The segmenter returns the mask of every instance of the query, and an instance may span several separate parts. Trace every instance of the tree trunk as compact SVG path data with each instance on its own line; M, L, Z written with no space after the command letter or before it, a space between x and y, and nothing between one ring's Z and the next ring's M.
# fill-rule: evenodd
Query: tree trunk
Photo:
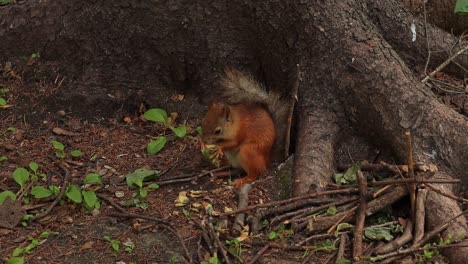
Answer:
M345 133L353 132L365 138L371 143L394 152L403 164L406 158L403 132L411 130L413 137L416 161L435 163L446 174L461 178L466 186L468 182L468 122L466 117L438 101L430 86L420 82L420 75L424 70L428 53L427 40L431 51L457 49L458 38L431 24L426 26L422 15L415 16L398 1L379 0L279 1L157 1L133 2L119 0L111 1L94 1L46 0L21 2L0 8L0 62L12 61L16 69L22 70L33 79L42 76L32 67L22 64L20 58L40 51L41 57L38 67L51 76L66 76L63 86L52 93L39 94L43 99L31 105L46 103L49 110L63 109L86 116L111 115L137 107L139 102L182 112L196 102L193 112L202 115L203 107L217 93L215 81L225 65L234 65L251 72L269 87L275 88L287 96L291 85L290 79L299 63L302 77L299 86L298 120L295 154L295 194L320 190L334 172L335 147ZM448 200L443 203L449 210L445 213L429 213L432 223L444 222L445 218L454 216L460 210L454 201ZM428 68L432 70L448 57L446 53L432 53ZM462 219L450 227L461 235L466 233L466 220ZM186 103L173 103L166 98L179 92L187 96ZM460 256L466 256L466 248L450 253L451 263L460 263ZM441 197L428 195L428 203L441 204ZM461 56L455 61L467 68L468 56ZM460 67L451 67L450 71L463 77ZM411 23L416 27L416 39L412 40Z

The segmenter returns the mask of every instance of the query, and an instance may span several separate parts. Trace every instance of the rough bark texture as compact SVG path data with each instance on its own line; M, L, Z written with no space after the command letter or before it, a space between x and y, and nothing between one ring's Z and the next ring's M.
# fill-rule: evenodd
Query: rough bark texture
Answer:
M41 62L48 64L46 74L66 76L64 85L52 92L42 94L38 91L40 99L36 104L47 103L43 111L62 109L88 116L103 116L133 110L141 103L197 116L202 114L204 104L217 95L216 80L224 65L234 65L251 72L268 87L287 95L296 64L300 64L303 77L299 87L298 124L296 137L295 194L318 190L323 182L328 181L333 171L334 150L341 133L352 130L376 145L390 149L404 162L404 131L412 131L416 161L434 162L447 174L459 177L468 185L468 123L467 118L439 102L428 85L423 85L415 74L424 68L427 54L425 28L421 15L415 16L403 7L399 1L376 0L286 1L219 1L209 2L185 1L92 1L46 0L21 2L0 8L0 62L10 61L27 75L38 78L38 72L19 63L36 51L41 53ZM450 50L458 39L438 27L427 25L431 50ZM459 210L455 202L435 197L428 199L428 204L444 204L449 210L443 214L432 212L430 222L439 223ZM431 70L448 57L447 53L434 53L429 64ZM183 102L174 103L167 98L180 92L188 98ZM451 255L453 262L467 251L464 247ZM410 26L414 22L417 29L416 41L412 41ZM456 226L461 232L467 228L463 218ZM467 65L468 57L459 57L457 63ZM455 66L452 70L457 75L461 71Z

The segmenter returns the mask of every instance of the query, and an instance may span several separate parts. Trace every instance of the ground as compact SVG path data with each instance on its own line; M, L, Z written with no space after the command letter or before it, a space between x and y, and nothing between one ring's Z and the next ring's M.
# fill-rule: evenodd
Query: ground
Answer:
M211 204L215 211L223 213L228 208L237 208L237 191L230 186L226 177L203 176L195 182L163 184L157 189L149 192L148 196L135 202L133 195L138 193L137 189L128 187L124 175L144 167L161 171L160 178L147 183L159 183L176 178L199 175L203 171L214 169L201 155L200 146L195 129L200 123L200 117L193 116L187 120L176 120L180 123L186 122L190 136L179 139L172 137L162 151L155 155L146 154L146 146L151 139L162 134L171 134L170 130L161 125L145 121L142 117L145 107L134 113L118 113L112 118L92 118L92 114L85 119L64 111L48 112L49 107L43 99L59 88L61 82L52 76L26 80L23 75L9 75L1 78L0 85L1 92L0 97L6 98L10 107L0 108L0 156L6 156L6 160L0 162L0 186L1 190L19 191L19 187L12 178L13 171L20 167L27 168L30 162L39 163L39 172L48 176L34 185L61 185L65 173L57 164L60 160L70 172L70 182L82 187L84 177L91 173L98 173L105 184L92 188L98 193L107 197L123 207L130 213L161 218L171 223L172 227L177 230L194 259L200 246L200 231L189 219L202 219L206 214L205 209L196 204ZM119 261L127 263L183 263L182 245L173 234L154 222L137 218L131 219L116 217L117 209L102 199L100 209L91 211L64 198L45 218L22 227L0 228L0 255L4 261L10 258L16 248L25 248L31 244L31 238L38 239L39 245L24 256L28 263L114 263ZM278 190L274 188L272 173L268 174L254 183L249 199L249 204L257 204L279 199ZM356 141L341 147L337 154L345 164L354 159L367 159L379 156L381 152L366 148L360 149L361 144ZM279 249L270 249L263 257L268 263L297 263L302 261L304 251L286 251ZM39 213L50 205L51 199L31 199L30 203L22 206L30 214ZM53 139L65 145L66 158L57 158L52 143ZM312 253L311 263L331 260L332 255L326 252ZM251 247L244 245L242 249L242 258L255 255L263 246ZM189 192L190 203L179 208L175 202L183 191ZM460 112L466 111L467 103L454 103L453 97L447 97L446 103L457 105ZM75 159L69 155L72 150L80 150L85 154ZM45 231L56 232L46 239L38 238ZM121 242L119 251L112 248L111 240ZM201 195L190 196L190 191L202 191ZM133 243L133 248L128 252L124 250ZM184 100L179 97L172 100Z
M15 78L4 78L0 84L0 88L10 90L4 94L12 108L0 109L0 155L9 158L0 163L0 188L17 192L20 187L12 180L12 172L19 167L27 168L30 162L39 163L39 172L48 175L43 185L54 184L60 186L64 173L55 163L58 159L50 141L55 140L64 144L67 155L64 161L70 171L70 182L81 186L84 177L90 173L98 173L105 184L97 188L96 192L103 194L120 204L132 200L132 194L137 191L128 187L124 178L126 174L143 167L159 170L163 173L156 183L182 175L197 175L214 167L202 159L199 142L196 137L171 140L157 155L147 155L146 146L152 138L168 132L164 127L151 122L143 122L140 113L134 113L126 118L82 120L71 113L43 111L39 98L57 86L53 79L34 83L28 83ZM44 231L57 232L26 256L27 263L112 263L118 261L140 263L175 263L181 259L182 248L173 235L150 221L120 219L107 216L109 212L116 212L114 208L104 201L99 211L92 212L68 201L55 207L49 215L37 223L11 230L1 229L0 255L3 261L11 257L15 248L28 246L31 238L37 238ZM175 201L182 191L204 191L200 198L191 198L190 203L205 201L213 205L215 210L222 212L225 207L235 208L237 201L235 191L228 185L227 178L217 178L206 176L195 182L163 185L158 189L150 192L146 199L147 208L143 209L132 206L127 207L128 212L159 217L172 223L184 240L190 252L195 252L198 241L198 230L187 219L204 213L191 206L175 207ZM251 203L267 202L272 198L271 177L267 175L254 185L250 197ZM110 243L104 239L106 235L123 243L128 240L136 244L131 254L123 251L124 246L117 252L113 250ZM35 208L28 213L36 213L48 206L52 200L33 200L24 209ZM199 118L195 117L187 122L190 132L199 124ZM52 131L56 127L73 133L72 136L58 135ZM73 159L68 152L80 149L85 155ZM115 192L124 192L123 197L116 198ZM189 217L184 215L183 209L190 213ZM16 127L16 132L7 130Z

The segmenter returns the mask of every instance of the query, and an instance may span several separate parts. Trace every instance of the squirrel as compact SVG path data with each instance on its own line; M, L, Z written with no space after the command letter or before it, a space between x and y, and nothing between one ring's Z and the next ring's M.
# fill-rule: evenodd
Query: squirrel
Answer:
M234 181L232 186L239 188L244 184L255 181L258 177L266 171L269 165L272 148L275 143L276 131L281 118L287 114L288 108L286 103L282 101L279 94L269 92L250 75L244 73L234 68L226 68L220 82L223 102L211 101L206 114L202 122L202 141L206 144L213 144L218 147L218 154L223 153L232 167L242 168L248 175Z

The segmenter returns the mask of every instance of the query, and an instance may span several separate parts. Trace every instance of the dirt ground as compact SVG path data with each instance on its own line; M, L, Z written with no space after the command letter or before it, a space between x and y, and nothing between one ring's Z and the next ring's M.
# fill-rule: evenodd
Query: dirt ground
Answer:
M136 200L137 189L128 187L124 175L144 167L162 172L158 178L144 185L194 176L215 168L202 158L199 141L194 130L200 123L200 117L194 116L186 120L179 118L178 123L185 123L191 136L180 139L172 137L161 152L155 155L146 154L146 146L150 140L160 135L170 135L172 131L160 125L142 120L143 106L136 112L116 112L113 118L93 117L92 113L85 118L63 110L48 112L58 107L48 105L46 98L60 88L60 79L51 76L38 79L32 78L27 80L21 76L11 74L0 79L0 97L7 99L8 106L0 109L0 157L7 157L0 164L0 191L8 190L16 193L21 190L12 177L13 171L20 167L27 168L30 162L39 163L39 172L48 176L33 185L55 185L60 186L63 182L65 171L57 165L59 161L64 164L69 172L70 183L82 186L86 174L95 173L101 175L104 184L93 187L95 192L106 197L124 208L127 212L143 216L131 219L117 216L118 210L106 201L101 199L101 208L91 211L65 198L45 217L28 225L11 228L0 228L0 255L3 261L9 260L16 248L27 248L35 238L39 240L37 246L24 256L27 263L184 263L182 246L176 236L158 223L143 218L149 216L166 220L178 233L194 259L198 261L198 255L206 258L206 249L200 239L201 233L191 220L201 220L207 215L203 205L212 205L215 212L221 213L237 207L237 192L230 186L226 177L204 176L193 182L161 184L158 189L150 190L146 198ZM369 148L351 138L349 144L341 146L336 155L344 164L353 160L388 158L386 152ZM250 204L264 203L286 197L278 192L271 172L255 182L249 196ZM305 255L305 251L290 251L272 248L263 255L263 263L301 263ZM22 208L29 214L35 215L44 211L54 200L53 199L31 199L29 204L23 203ZM308 252L310 263L323 263L331 260L331 254L326 251ZM463 99L441 96L441 100L466 113L468 103ZM240 249L242 259L247 260L259 252L263 246L242 245ZM66 157L62 159L57 158L52 143L53 139L64 144ZM189 202L184 206L175 205L179 194L184 191L189 193ZM408 215L408 207L403 203L401 211L395 210L395 217ZM81 150L85 155L75 158L70 155L71 150ZM266 240L271 230L267 230L257 237ZM38 238L42 232L52 233L48 238ZM120 245L119 251L112 248L112 241ZM57 128L67 131L67 135L57 133ZM195 194L190 195L192 191L202 191ZM317 246L324 242L317 240ZM172 100L182 100L176 97Z
M95 188L96 192L106 196L132 213L161 218L171 223L183 239L191 254L195 257L199 242L200 232L188 219L200 219L205 213L204 208L197 208L192 204L206 202L212 205L215 211L223 212L225 208L235 208L237 203L236 193L228 184L228 179L205 176L195 182L168 184L150 192L142 202L144 209L131 205L125 207L125 203L133 200L132 195L138 190L129 188L123 176L143 167L162 171L160 178L147 184L193 175L215 168L202 158L199 141L196 137L170 140L161 152L155 155L146 154L146 146L153 137L171 132L155 123L142 121L141 113L129 113L123 118L98 119L84 120L64 111L50 112L40 99L57 86L56 80L51 79L28 83L18 78L4 78L0 83L0 89L8 89L3 96L11 106L0 110L0 154L8 158L0 163L0 189L16 193L20 189L11 176L17 167L27 168L31 161L39 164L38 172L48 175L43 182L39 181L33 185L62 185L64 171L59 167L51 141L55 140L64 144L67 157L61 160L70 172L70 183L82 186L84 177L90 173L98 173L102 178L104 185ZM16 248L29 246L33 237L37 239L42 232L58 232L46 239L41 239L38 246L25 255L26 263L139 263L182 263L182 248L175 236L155 222L139 219L128 219L108 216L118 211L104 200L99 210L89 211L65 198L64 202L58 205L44 218L27 226L10 229L0 227L0 254L3 262L10 258ZM250 197L251 204L268 202L276 197L271 187L271 176L267 175L254 184ZM49 206L53 199L31 199L30 204L22 204L28 214L37 214ZM175 201L182 191L203 191L199 197L191 197L189 204L183 207L177 207ZM301 252L286 254L276 250L264 256L280 254L283 258L293 260L301 257ZM196 134L192 129L199 125L199 118L194 117L186 123L189 132ZM119 251L114 250L104 235L121 242ZM80 150L85 154L75 159L69 155L71 150ZM74 135L58 135L53 129L62 128ZM243 255L254 254L256 249L243 248ZM124 252L125 244L135 244L130 252ZM7 129L16 128L15 132Z

